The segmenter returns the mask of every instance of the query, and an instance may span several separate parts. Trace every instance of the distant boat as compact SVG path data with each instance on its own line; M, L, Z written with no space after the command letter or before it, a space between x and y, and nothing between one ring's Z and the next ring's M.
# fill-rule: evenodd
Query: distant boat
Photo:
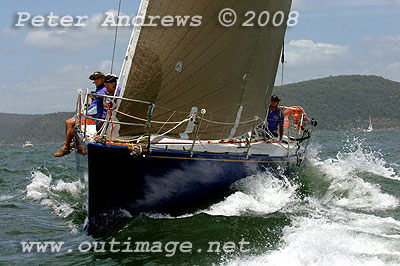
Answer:
M23 147L32 147L33 145L34 144L30 141L26 141L23 145Z
M371 132L373 130L371 116L369 118L369 125L367 129L366 128L365 132Z

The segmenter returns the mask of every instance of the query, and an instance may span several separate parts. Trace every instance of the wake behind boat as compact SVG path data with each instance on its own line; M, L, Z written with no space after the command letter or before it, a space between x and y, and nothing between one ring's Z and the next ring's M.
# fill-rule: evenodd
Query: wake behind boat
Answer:
M217 13L227 7L234 7L238 14L250 10L260 13L266 10L275 14L281 11L286 21L290 10L291 1L258 0L250 4L244 1L214 1L142 0L138 13L141 17L173 15L178 16L202 14L202 25L198 27L135 27L128 47L120 77L121 94L117 97L107 97L115 103L109 110L101 130L97 132L94 125L87 125L82 118L90 96L97 96L88 92L84 95L80 92L78 98L75 139L77 168L86 185L88 194L88 233L92 234L111 227L131 216L143 212L156 212L177 215L202 207L229 194L231 185L238 180L266 169L294 169L302 165L311 133L307 127L311 122L301 107L283 107L285 115L285 135L281 141L270 132L266 132L268 105L273 89L283 43L286 25L258 27L243 27L239 24L232 27L225 27L218 23Z

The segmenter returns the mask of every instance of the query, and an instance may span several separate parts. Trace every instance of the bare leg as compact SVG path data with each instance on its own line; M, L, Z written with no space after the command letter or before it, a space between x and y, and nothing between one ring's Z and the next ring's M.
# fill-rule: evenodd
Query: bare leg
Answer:
M74 134L75 118L71 118L67 120L66 120L65 124L66 130L66 139L63 147L70 149L70 144Z
M58 152L53 155L56 157L61 157L65 155L68 155L71 151L71 149L70 144L74 134L75 118L71 118L65 121L65 128L66 128L65 132L65 136L66 138L63 146Z

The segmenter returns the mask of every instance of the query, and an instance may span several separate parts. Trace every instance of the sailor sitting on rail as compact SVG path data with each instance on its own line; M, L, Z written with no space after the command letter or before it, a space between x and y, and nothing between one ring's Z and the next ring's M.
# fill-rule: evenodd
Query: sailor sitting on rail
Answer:
M279 141L282 141L283 133L284 117L283 113L278 106L278 105L280 101L279 97L275 95L271 95L270 105L268 109L268 113L265 122L266 122L264 128L267 134L267 136L272 137L278 137L278 126L279 128Z
M63 147L59 151L54 154L55 157L61 157L67 155L71 153L71 143L74 133L74 129L76 117L69 118L65 122L65 141ZM104 83L105 75L101 72L97 71L90 75L88 79L92 80L96 87L95 93L101 94L101 92L106 90ZM90 105L88 108L88 115L95 117L97 113L97 100L93 98ZM95 120L88 119L81 124L95 124Z

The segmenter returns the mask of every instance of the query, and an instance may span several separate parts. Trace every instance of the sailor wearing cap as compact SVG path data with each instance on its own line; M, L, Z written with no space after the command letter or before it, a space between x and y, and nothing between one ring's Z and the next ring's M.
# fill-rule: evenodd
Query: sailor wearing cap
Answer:
M94 72L91 76L90 74L89 78L91 80L96 81L98 79L104 79L105 77L104 73L99 71ZM104 83L104 80L103 81Z
M279 128L279 141L281 141L283 136L284 115L280 108L279 109L278 105L280 101L279 97L275 95L271 95L270 105L268 111L267 117L266 119L267 125L265 129L269 135L271 135L275 137L278 137L278 126Z
M93 81L93 82L96 86L96 90L94 91L92 91L92 93L99 94L103 94L106 89L105 84L104 86L105 77L104 73L103 73L99 71L95 71L91 76L90 74L89 79ZM95 116L96 116L97 112L97 101L96 97L94 97L88 109L88 115Z
M119 96L121 88L119 86L117 89L117 84L118 78L116 75L112 74L108 74L104 79L104 83L106 88L107 89L100 94L104 95ZM100 119L104 119L106 116L108 109L108 107L103 105L105 104L103 103L107 103L112 105L114 102L112 98L106 98L105 102L103 98L103 97L99 97L97 103L97 116L96 118Z

